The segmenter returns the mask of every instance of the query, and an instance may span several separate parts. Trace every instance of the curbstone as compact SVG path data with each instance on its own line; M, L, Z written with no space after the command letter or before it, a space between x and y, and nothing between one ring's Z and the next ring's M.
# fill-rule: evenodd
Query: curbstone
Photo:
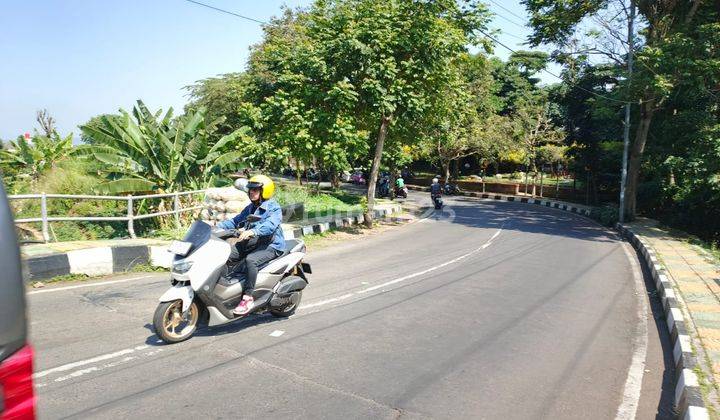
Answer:
M113 272L120 272L127 271L140 264L147 264L149 261L149 251L148 246L139 245L135 246L130 246L112 247Z
M691 338L687 331L685 318L680 306L671 281L667 277L666 270L649 244L625 226L619 223L615 226L623 237L627 239L643 257L641 260L650 272L660 296L666 316L667 325L673 345L673 356L677 375L676 379L674 404L680 418L687 420L700 420L709 419L709 413L703 400L697 376L692 370L697 364L697 357L692 349Z
M90 276L97 276L111 274L113 273L113 249L110 247L98 247L71 251L67 252L71 274L84 274Z
M26 273L27 282L61 276L70 274L70 266L67 254L53 254L31 258L33 259L24 260L23 263Z

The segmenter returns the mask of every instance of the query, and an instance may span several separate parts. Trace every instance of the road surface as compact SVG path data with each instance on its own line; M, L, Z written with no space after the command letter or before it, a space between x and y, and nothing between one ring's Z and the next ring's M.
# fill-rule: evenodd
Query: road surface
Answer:
M654 312L635 254L612 233L577 215L527 204L456 198L446 200L448 207L414 223L360 240L343 242L307 255L314 271L297 314L286 321L264 316L201 331L189 341L174 345L161 345L152 331L151 318L159 297L170 284L166 273L128 274L86 283L63 284L29 293L32 342L37 352L35 380L41 418L385 418L555 419L560 418L649 418L670 416L671 359L660 315ZM412 193L411 200L427 200L424 194Z

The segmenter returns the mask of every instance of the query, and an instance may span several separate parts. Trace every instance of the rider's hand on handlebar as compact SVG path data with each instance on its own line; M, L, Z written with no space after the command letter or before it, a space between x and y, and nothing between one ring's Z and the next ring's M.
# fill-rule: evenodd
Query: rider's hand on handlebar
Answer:
M255 236L255 232L253 230L249 229L241 232L240 233L239 237L240 241L248 240L254 236Z

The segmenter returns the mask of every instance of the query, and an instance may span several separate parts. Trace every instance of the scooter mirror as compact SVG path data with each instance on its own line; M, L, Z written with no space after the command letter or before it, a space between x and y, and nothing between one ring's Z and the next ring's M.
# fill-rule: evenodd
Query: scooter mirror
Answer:
M234 187L239 190L243 191L247 193L248 191L247 185L249 181L245 178L237 178L234 183Z

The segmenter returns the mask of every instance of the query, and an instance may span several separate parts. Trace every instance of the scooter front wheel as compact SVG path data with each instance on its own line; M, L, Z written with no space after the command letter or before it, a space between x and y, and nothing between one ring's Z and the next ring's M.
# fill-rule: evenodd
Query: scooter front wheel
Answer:
M170 344L180 342L188 339L194 334L197 329L199 317L199 309L196 303L192 302L186 314L182 313L182 300L177 300L169 302L161 302L156 309L153 319L153 324L155 331L159 338L165 342Z

